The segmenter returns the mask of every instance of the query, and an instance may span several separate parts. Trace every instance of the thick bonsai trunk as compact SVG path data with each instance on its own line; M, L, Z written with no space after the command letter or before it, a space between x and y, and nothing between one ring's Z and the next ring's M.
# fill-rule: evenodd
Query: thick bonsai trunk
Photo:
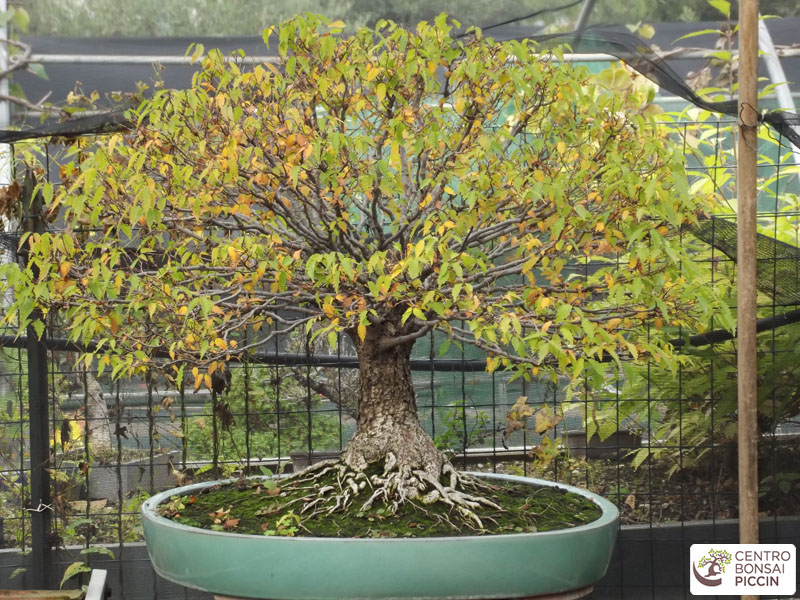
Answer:
M423 471L433 478L440 479L445 461L430 437L422 428L418 416L409 361L412 342L381 350L381 332L372 327L363 343L356 338L359 359L360 381L360 395L357 419L357 432L344 449L342 457L345 463L355 471L364 472L369 465L380 465L386 472L397 470L407 476L416 471Z
M481 495L488 487L474 478L459 474L435 447L433 441L420 425L413 388L409 361L413 340L394 345L388 340L396 340L400 330L399 323L389 321L368 327L364 341L353 335L359 358L360 372L360 394L356 433L343 450L340 461L324 461L292 476L297 485L312 485L316 491L315 499L304 504L301 513L331 513L338 510L347 510L354 502L362 513L379 504L395 514L402 505L410 502L421 508L436 503L443 503L449 507L448 515L438 517L452 524L456 521L470 528L484 529L478 513L480 508L501 508ZM335 474L336 484L321 485L318 481L331 473Z

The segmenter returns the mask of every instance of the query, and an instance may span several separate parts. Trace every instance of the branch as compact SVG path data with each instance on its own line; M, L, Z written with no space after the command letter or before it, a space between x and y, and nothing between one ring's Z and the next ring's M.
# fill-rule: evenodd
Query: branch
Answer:
M382 338L378 345L378 350L381 352L388 350L392 348L415 340L427 334L433 329L434 325L427 324L417 331L408 334L390 338Z

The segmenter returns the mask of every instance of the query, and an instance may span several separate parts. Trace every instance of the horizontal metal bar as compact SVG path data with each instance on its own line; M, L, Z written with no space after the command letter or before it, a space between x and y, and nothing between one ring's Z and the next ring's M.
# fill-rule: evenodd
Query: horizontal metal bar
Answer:
M261 364L279 366L309 366L319 368L358 368L358 358L353 356L324 355L299 353L256 353L249 357L248 364ZM417 359L411 358L410 365L412 371L474 372L486 370L486 359ZM737 335L724 329L709 332L669 341L675 347L685 346L687 341L689 345L697 347L734 339ZM800 321L800 309L757 320L757 332L763 332ZM98 343L92 342L84 346L65 339L47 338L45 343L49 351L92 352L98 350ZM27 338L23 336L0 335L0 348L26 348ZM155 353L156 357L165 358L169 356L165 349ZM603 362L610 362L611 357L604 357Z
M46 64L136 64L149 65L155 63L166 65L192 65L193 59L188 56L164 55L120 55L66 54L32 54L31 61ZM567 53L562 56L566 62L606 62L620 60L613 55L601 53ZM280 58L276 56L249 56L243 57L227 56L224 60L232 62L243 62L249 64L269 63L276 64L280 62ZM666 57L679 60L705 58L720 50L688 50L684 52L668 53ZM777 50L777 55L782 58L800 57L800 48L784 48ZM198 63L203 57L193 60ZM663 55L655 55L656 59ZM737 54L734 50L733 55Z
M200 63L204 57L193 59L189 56L162 55L164 56L131 55L54 54L33 54L30 61L45 64L133 64L150 65L156 63L167 65L188 65ZM256 64L269 63L276 64L280 62L279 56L256 56L236 57L228 56L223 59L227 62L240 62Z

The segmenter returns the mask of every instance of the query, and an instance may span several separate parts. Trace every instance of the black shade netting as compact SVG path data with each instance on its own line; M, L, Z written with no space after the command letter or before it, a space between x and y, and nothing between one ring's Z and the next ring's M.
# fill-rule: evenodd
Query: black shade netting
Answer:
M757 234L756 245L757 273L756 286L759 291L771 297L776 306L800 305L800 248L762 234ZM733 261L737 262L737 226L735 222L721 218L711 218L689 228L690 232L699 239L711 245Z
M656 83L663 89L705 110L739 118L739 109L736 100L713 102L698 96L689 85L667 62L666 58L656 53L644 39L627 31L611 27L591 27L578 32L540 36L524 36L538 43L544 48L567 44L576 52L610 54ZM74 137L107 133L129 129L133 126L126 118L124 110L119 109L107 112L60 122L54 120L24 131L0 131L0 143L11 143L22 140L49 137ZM782 137L800 150L800 118L797 114L780 110L765 110L757 114L759 121L771 127ZM511 19L509 23L520 19ZM497 26L492 26L485 29L492 29Z

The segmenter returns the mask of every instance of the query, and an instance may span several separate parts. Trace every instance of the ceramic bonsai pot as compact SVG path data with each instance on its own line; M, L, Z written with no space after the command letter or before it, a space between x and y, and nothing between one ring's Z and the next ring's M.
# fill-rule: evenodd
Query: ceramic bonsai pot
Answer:
M479 536L375 539L256 536L212 531L186 526L157 515L157 506L176 495L183 495L220 482L201 483L163 492L148 499L142 506L144 532L150 559L157 574L177 584L228 597L293 600L524 598L539 597L581 598L607 571L618 528L618 510L612 503L585 490L536 479L492 474L476 474L491 480L505 480L564 488L592 499L603 510L599 520L569 529L546 532Z

